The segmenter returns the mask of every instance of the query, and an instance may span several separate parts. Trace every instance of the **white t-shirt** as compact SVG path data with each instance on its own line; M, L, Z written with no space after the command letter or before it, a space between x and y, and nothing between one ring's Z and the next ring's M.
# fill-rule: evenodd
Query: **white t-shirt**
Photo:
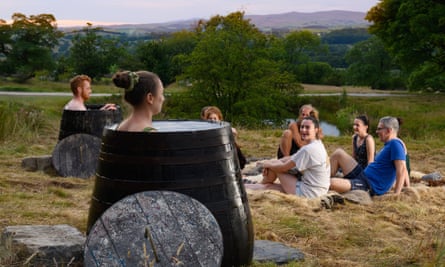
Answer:
M321 140L315 140L310 143L300 148L296 153L291 156L291 160L297 165L291 170L297 170L303 174L301 182L301 191L304 196L311 198L320 196L325 194L328 192L330 184L330 167L328 154Z

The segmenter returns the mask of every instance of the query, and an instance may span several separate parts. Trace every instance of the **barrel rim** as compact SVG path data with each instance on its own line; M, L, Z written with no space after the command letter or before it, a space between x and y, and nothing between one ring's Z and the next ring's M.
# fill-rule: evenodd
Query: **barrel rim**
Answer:
M154 135L177 134L206 132L213 131L219 131L225 128L231 128L230 123L225 121L215 122L217 121L195 120L173 119L169 119L167 120L154 120L153 123L154 124L166 122L171 123L190 122L203 123L207 123L210 125L219 125L219 127L214 127L203 129L178 129L178 131L153 131L149 132L139 131L123 131L117 130L118 125L117 123L104 126L103 135L115 135L128 136L132 136L136 138L140 136L146 136L147 134Z

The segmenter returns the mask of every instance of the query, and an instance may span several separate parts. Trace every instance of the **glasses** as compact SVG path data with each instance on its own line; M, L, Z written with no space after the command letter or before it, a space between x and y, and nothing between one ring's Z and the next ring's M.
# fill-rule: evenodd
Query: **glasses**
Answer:
M380 131L384 129L388 129L385 127L380 127L375 130Z

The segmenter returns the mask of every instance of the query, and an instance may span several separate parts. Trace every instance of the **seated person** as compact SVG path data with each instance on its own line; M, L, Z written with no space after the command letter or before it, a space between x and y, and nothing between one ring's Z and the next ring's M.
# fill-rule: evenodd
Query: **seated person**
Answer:
M91 86L91 81L92 81L90 77L86 75L77 75L70 80L70 84L71 90L73 94L73 97L64 107L65 110L69 110L86 111L87 109L84 103L86 101L89 99L92 91ZM116 104L106 104L99 110L116 110Z
M397 118L387 116L380 119L376 133L381 141L384 142L384 146L375 157L375 161L372 162L364 169L349 155L343 149L338 149L331 155L332 169L331 173L336 173L339 166L345 175L344 178L331 178L331 184L330 189L339 193L343 193L352 190L361 190L368 191L371 196L376 195L381 195L386 193L394 186L394 193L399 194L408 175L405 162L406 158L406 152L402 141L397 136L399 128L399 123Z
M123 131L128 131L132 132L145 131L149 132L155 130L152 126L152 117L161 111L164 100L164 87L159 77L154 73L146 71L139 71L135 72L127 71L121 71L114 74L112 80L116 86L124 89L125 91L124 99L132 106L131 114L119 125L118 130Z
M301 106L299 112L299 116L296 121L289 124L288 129L285 130L282 135L277 153L277 158L281 158L285 156L289 156L296 153L301 147L305 144L300 135L299 130L300 123L302 118L309 116L311 116L319 120L318 111L310 104L306 104ZM322 138L322 133L320 127L319 137Z
M201 118L205 120L218 121L216 122L223 121L223 116L221 111L218 107L214 106L207 106L202 108L201 113ZM237 156L240 164L240 168L242 169L246 166L247 161L241 150L239 145L238 145L235 140L235 144L237 152ZM231 129L233 134L235 138L239 135L236 129L232 127Z
M354 120L353 126L354 134L352 138L352 156L363 169L370 163L374 161L375 151L375 142L373 136L368 133L369 127L369 118L365 115L358 115Z
M256 190L263 190L268 189L277 190L288 194L292 194L303 197L312 198L321 196L327 193L330 185L330 169L328 155L323 143L319 137L320 129L319 123L317 119L313 117L304 117L301 122L300 131L301 137L306 144L298 150L295 154L279 159L266 160L259 163L263 168L263 179L261 183L257 184L245 184L245 188ZM301 180L297 179L297 173L302 173ZM274 183L278 177L280 183Z

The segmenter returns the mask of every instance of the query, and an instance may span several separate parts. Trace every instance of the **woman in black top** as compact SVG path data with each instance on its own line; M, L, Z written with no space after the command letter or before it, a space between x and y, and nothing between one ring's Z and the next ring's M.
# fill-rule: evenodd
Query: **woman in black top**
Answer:
M352 155L353 157L363 169L370 163L374 161L375 151L375 142L373 136L368 133L369 125L369 121L367 115L360 115L355 118L353 125L354 134L352 140Z

